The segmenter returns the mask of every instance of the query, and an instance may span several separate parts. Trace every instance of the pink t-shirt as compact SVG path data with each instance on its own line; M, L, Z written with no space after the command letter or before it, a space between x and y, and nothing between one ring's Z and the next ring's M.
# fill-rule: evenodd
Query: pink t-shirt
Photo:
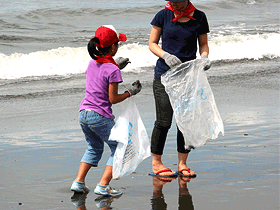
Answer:
M98 113L107 118L114 118L111 107L112 105L109 100L108 92L108 88L109 84L115 82L119 83L123 82L121 75L120 69L115 65L111 63L107 63L97 64L95 60L91 60L86 71L86 96L82 101L80 106L80 110L87 109L92 110Z

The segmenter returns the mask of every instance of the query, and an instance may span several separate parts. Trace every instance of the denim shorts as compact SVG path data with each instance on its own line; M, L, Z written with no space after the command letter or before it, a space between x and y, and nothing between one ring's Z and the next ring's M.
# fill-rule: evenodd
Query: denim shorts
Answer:
M109 147L111 151L110 157L107 163L108 166L113 166L113 158L118 142L114 141L108 140L111 130L115 123L113 118L107 118L101 115L94 111L88 110L81 110L79 116L79 122L83 131L86 140L88 144L88 147L85 152L81 160L81 161L93 165L91 166L97 167L100 160L102 156L104 149L104 142L106 142Z

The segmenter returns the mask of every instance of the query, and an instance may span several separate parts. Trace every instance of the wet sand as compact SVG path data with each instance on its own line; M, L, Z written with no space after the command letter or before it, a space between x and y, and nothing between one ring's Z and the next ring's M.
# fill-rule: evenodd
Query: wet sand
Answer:
M113 209L132 209L136 210L155 209L183 209L210 210L225 209L229 210L242 209L246 210L267 209L279 209L279 72L268 76L260 73L253 77L245 75L241 78L232 76L209 78L210 84L214 93L217 105L224 122L225 134L190 153L188 162L188 166L197 173L197 178L184 182L178 178L169 182L161 181L147 175L151 170L151 157L142 162L133 174L119 180L112 180L111 185L122 189L124 193L120 198L95 201L98 197L93 191L103 172L109 154L107 146L99 168L92 168L87 177L86 185L91 189L85 200L86 209L98 209L97 205L106 204ZM76 200L70 198L74 195L70 190L70 186L77 173L80 159L86 147L83 135L78 124L78 106L84 95L76 93L70 94L58 96L39 97L32 99L15 99L7 101L1 101L0 136L0 209L75 209ZM154 104L151 87L146 87L135 100L150 138L155 117ZM169 134L163 157L164 164L174 170L177 170L176 137L174 122ZM113 107L116 116L121 108L117 105ZM80 204L83 204L81 196Z

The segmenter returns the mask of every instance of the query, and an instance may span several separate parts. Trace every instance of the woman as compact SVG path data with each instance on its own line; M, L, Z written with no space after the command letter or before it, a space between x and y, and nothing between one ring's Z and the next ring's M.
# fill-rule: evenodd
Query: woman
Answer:
M164 166L162 162L162 156L167 134L172 122L173 111L168 96L160 79L161 75L171 68L183 62L196 59L197 47L198 42L200 56L208 61L203 70L207 70L210 68L211 64L208 58L209 50L207 35L209 32L209 28L206 16L202 11L196 9L189 0L171 0L166 4L165 8L157 13L151 23L152 27L149 42L149 48L158 58L154 72L153 88L156 107L156 119L151 140L152 163L153 171L150 175L173 177L178 175L189 177L194 177L196 176L195 172L190 170L187 166L186 162L191 148L185 149L185 145L183 136L180 130L177 127L177 140L178 162L178 173ZM162 47L159 46L160 37L162 40Z

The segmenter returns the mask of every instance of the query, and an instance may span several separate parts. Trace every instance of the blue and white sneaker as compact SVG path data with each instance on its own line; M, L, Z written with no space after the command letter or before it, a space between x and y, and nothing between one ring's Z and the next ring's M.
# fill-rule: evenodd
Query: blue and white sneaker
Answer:
M84 185L86 184L84 182L74 181L73 182L71 187L71 191L73 191L77 193L88 193L89 191L88 187Z
M100 185L98 183L94 191L95 194L106 196L112 196L114 197L118 196L122 194L122 191L120 190L115 189L111 187L108 185Z

